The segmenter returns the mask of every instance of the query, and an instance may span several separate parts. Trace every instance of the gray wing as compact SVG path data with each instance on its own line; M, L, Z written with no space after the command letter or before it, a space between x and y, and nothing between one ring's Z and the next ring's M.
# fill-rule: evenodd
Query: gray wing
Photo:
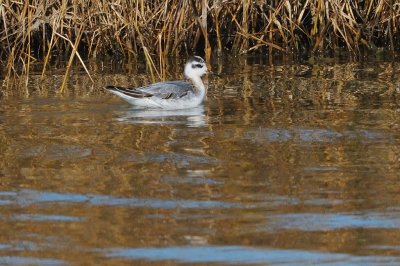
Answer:
M187 95L189 92L193 91L193 86L191 83L181 80L177 81L171 81L156 83L136 89L149 94L150 94L158 98L167 99L177 99Z
M136 98L148 98L155 97L163 99L178 99L186 95L193 90L193 85L188 82L181 80L177 81L173 81L161 82L137 88L127 88L116 86L106 86L105 89L113 91L117 91L129 96Z

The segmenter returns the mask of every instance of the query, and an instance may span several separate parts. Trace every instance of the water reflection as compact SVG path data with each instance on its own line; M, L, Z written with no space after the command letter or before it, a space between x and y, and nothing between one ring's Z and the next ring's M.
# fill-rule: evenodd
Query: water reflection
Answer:
M258 248L235 246L177 246L179 247L143 248L115 249L105 250L107 258L121 258L134 260L165 261L176 261L180 263L215 263L247 265L259 264L288 265L376 265L393 265L398 261L395 257L385 256L369 256L365 257L342 254L334 254L330 253L295 250L264 249Z
M136 124L148 124L171 125L185 125L189 127L203 127L207 125L206 118L204 111L204 106L197 106L199 107L188 109L174 110L152 109L140 109L132 107L125 111L118 112L118 116L117 121L122 122Z
M65 261L54 259L43 259L32 257L28 257L8 256L0 256L0 264L3 265L47 265L51 266L56 265L67 265L67 262Z
M268 230L291 230L314 231L323 231L354 228L365 229L379 228L392 229L400 228L400 212L384 211L386 212L372 212L358 213L328 213L324 214L314 213L300 213L292 214L274 215L268 217L268 224L264 227Z
M171 111L135 109L99 89L88 90L86 76L73 71L67 92L61 95L55 91L62 81L62 76L47 77L41 85L40 73L31 79L32 88L8 91L0 100L0 264L146 265L183 264L187 265L258 264L308 265L321 263L339 265L396 265L400 263L400 214L398 204L400 200L400 122L399 101L400 67L397 63L380 61L358 63L337 61L271 64L258 58L237 58L218 63L220 77L211 79L207 101L197 109ZM139 86L151 83L146 73L127 67L123 69L98 68L96 88L112 83ZM179 79L182 71L171 67L167 72L170 79ZM38 84L50 89L37 90Z
M390 141L391 137L383 132L365 130L347 131L348 130L342 132L328 129L317 129L319 128L309 129L297 128L292 130L279 128L259 128L255 129L250 129L244 133L243 138L253 142L284 142L297 140L303 143L319 143L328 142L337 143L338 141L349 140L355 140L365 142L381 142ZM228 135L233 133L226 132L227 136Z
M70 194L50 192L45 192L29 190L22 190L17 192L6 192L7 201L3 201L3 205L16 204L23 207L26 207L30 205L47 204L79 204L112 206L131 207L139 208L138 207L165 209L170 209L179 208L186 209L221 208L229 208L238 207L237 204L228 203L216 201L206 201L184 200L183 199L177 200L160 199L150 198L127 198L107 196L97 195L92 195ZM77 221L73 217L61 216L48 216L46 217L41 217L45 220L55 220L64 218L67 221ZM40 219L41 216L36 216L18 215L18 219L22 220L31 218L31 220Z

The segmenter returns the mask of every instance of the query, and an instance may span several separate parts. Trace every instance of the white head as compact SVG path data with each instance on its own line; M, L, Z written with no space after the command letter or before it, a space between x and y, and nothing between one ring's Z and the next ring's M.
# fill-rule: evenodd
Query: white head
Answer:
M205 62L204 59L198 56L192 56L188 61L185 66L184 73L185 77L189 79L193 79L200 78L207 73L207 67Z

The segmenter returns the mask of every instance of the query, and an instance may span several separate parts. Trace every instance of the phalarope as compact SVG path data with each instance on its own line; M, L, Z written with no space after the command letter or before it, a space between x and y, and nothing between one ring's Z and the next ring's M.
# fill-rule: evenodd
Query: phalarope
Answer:
M202 81L201 77L207 73L207 67L204 59L198 56L193 56L187 62L184 69L184 73L186 80L169 81L156 83L137 88L129 88L111 85L104 87L109 91L119 96L130 104L142 107L155 108L170 109L168 110L191 108L200 105L204 100L206 93L206 88Z

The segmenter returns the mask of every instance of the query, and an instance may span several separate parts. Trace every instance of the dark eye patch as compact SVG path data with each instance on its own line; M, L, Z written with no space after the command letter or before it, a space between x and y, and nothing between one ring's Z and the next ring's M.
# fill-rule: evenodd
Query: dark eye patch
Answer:
M202 68L203 66L203 64L192 64L192 68Z

